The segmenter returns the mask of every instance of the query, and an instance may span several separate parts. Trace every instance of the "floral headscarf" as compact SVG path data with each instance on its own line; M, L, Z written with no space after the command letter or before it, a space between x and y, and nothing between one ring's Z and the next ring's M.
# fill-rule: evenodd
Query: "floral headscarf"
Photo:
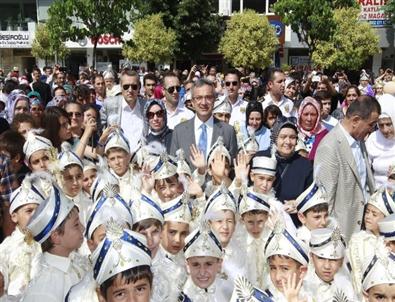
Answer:
M298 129L300 134L301 134L305 137L311 137L318 134L319 133L325 129L322 125L321 122L321 109L319 104L314 98L310 97L306 97L302 102L299 108L298 113L299 118L298 121ZM302 128L301 123L302 115L307 106L311 105L316 109L317 113L317 119L315 124L312 130L308 131Z
M24 91L23 91L19 89L16 89L12 91L11 92L8 96L7 103L7 119L9 123L11 123L13 119L14 115L15 107L18 101L23 99L27 101L30 107L30 104L29 99L27 95L25 95Z

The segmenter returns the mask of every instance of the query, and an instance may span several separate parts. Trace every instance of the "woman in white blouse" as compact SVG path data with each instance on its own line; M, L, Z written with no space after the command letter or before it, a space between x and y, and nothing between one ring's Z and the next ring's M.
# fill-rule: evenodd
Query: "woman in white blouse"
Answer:
M395 162L395 133L394 129L395 117L395 97L394 97L386 93L380 100L381 109L382 113L379 117L378 124L378 129L370 135L366 142L367 149L374 173L374 176L377 188L382 186L386 186L389 168L389 166Z

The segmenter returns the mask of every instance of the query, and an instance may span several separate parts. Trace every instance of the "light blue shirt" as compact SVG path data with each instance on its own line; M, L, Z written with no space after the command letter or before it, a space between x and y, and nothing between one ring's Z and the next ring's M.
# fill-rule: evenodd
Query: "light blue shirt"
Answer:
M353 138L345 129L341 123L340 122L340 127L342 130L347 140L352 152L356 165L358 172L360 176L360 181L364 192L365 198L366 200L367 194L366 188L367 180L367 168L366 163L364 159L361 147L361 143Z

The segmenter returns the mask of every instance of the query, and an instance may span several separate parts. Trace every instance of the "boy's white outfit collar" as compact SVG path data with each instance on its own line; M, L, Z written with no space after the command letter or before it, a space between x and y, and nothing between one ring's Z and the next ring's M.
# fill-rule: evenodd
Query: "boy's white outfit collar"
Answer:
M189 277L186 282L183 289L183 294L185 294L191 301L195 302L218 302L229 301L222 297L218 291L218 287L217 280L215 280L213 284L209 287L205 289L200 288L194 284L191 278Z
M356 302L358 301L356 296L351 282L351 278L346 272L344 268L340 268L339 272L335 275L334 280L330 283L325 282L321 279L318 276L315 272L314 266L310 264L307 274L304 279L303 286L309 296L314 297L320 297L320 302L347 301L352 302Z
M155 256L152 261L151 270L153 274L153 289L151 298L150 302L170 302L177 301L177 297L185 282L187 277L186 272L184 267L180 267L170 259L165 256L163 249L159 248Z
M296 234L297 238L306 243L307 244L309 244L311 237L311 231L304 225L303 225L297 229Z
M0 246L0 264L1 262L0 271L7 281L5 285L5 292L11 296L19 296L23 294L32 278L37 274L38 266L41 255L41 248L39 244L33 240L29 245L25 240L25 235L20 231L19 227L16 227L12 234L3 241Z
M93 277L93 271L89 271L81 281L72 287L66 297L65 302L99 302L98 296L96 290L98 286L96 282Z
M79 255L73 253L68 257L62 257L45 252L43 255L39 273L37 274L36 278L31 281L30 285L26 291L23 300L25 302L48 301L63 301L71 287L80 281L88 270L87 262L82 259ZM49 292L48 288L52 289Z

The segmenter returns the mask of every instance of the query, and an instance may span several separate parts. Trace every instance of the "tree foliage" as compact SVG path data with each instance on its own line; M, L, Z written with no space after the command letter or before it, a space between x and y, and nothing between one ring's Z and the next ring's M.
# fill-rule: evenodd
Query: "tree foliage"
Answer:
M262 16L251 10L245 10L244 12L233 15L227 24L227 28L220 42L219 51L224 55L225 59L235 66L241 66L247 68L261 68L268 67L271 63L278 41L275 35L275 33L266 16Z
M50 38L56 41L67 41L65 40L77 41L86 37L94 39L94 66L95 64L95 57L97 42L99 37L104 34L111 34L116 37L122 37L123 33L128 31L130 22L136 14L135 12L140 3L139 0L55 0L48 9L49 18L47 23L50 34Z
M368 22L360 22L358 18L360 10L356 8L335 9L333 21L335 25L332 37L327 41L320 41L313 53L312 58L315 64L319 65L324 68L338 69L358 70L366 60L370 56L380 52L379 43L379 38L374 30Z
M359 7L357 1L353 0L278 0L274 5L274 9L275 13L281 16L284 23L291 26L292 30L297 34L299 41L305 43L309 50L309 55L311 55L319 42L329 40L335 28L333 17L333 13L334 9L349 7Z
M176 43L176 35L173 29L167 29L164 25L161 14L154 14L141 19L134 24L134 31L132 40L123 46L123 55L133 61L144 61L157 63L170 62L174 54Z
M37 58L45 59L46 61L50 58L56 57L59 58L63 58L69 53L69 49L65 47L64 43L60 42L60 43L56 42L50 38L48 29L45 24L38 24L35 34L35 38L32 44L32 48L31 52L34 57Z
M214 4L215 0L151 0L145 2L141 12L144 14L150 14L161 13L163 17L163 21L165 26L174 30L176 34L177 42L177 47L175 55L179 58L182 58L194 61L199 58L200 54L205 51L212 51L216 50L218 42L222 33L222 23L221 19L217 14L217 9Z
M385 9L386 13L388 13L391 20L392 24L395 24L395 1L393 0L389 0L386 4Z

